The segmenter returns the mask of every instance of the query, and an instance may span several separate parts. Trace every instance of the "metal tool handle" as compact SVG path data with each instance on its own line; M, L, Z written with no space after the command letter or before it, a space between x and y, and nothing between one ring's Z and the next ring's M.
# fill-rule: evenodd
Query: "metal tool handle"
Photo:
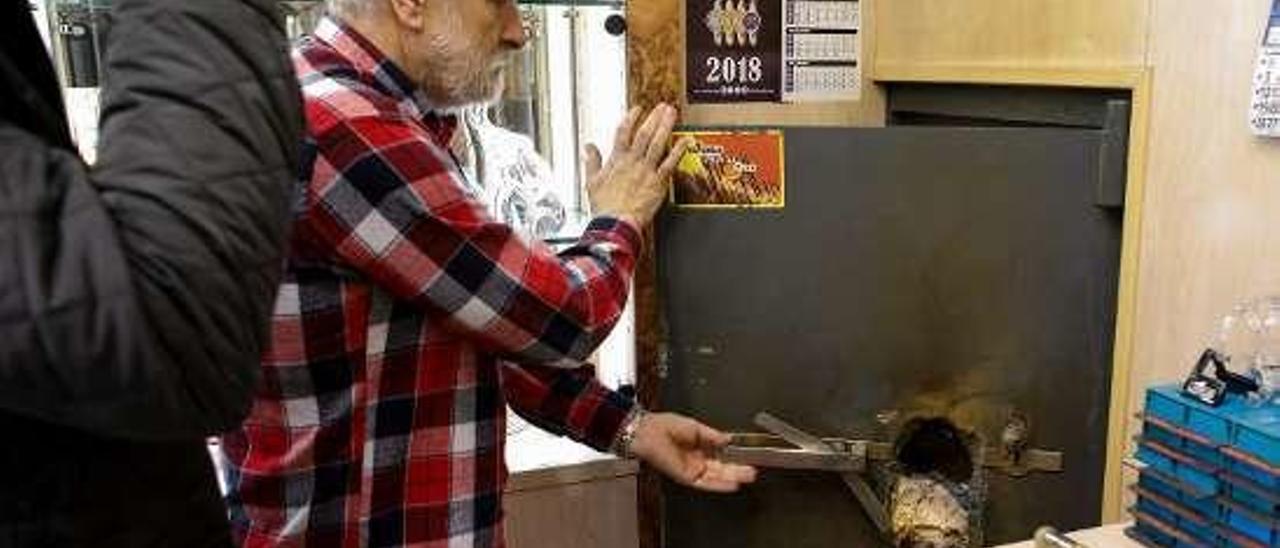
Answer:
M820 438L793 426L786 422L766 412L760 412L753 418L756 425L780 437L790 443L805 450L819 452L832 450L832 448Z
M765 412L759 412L754 419L756 424L806 451L819 454L837 451L841 448L794 426ZM846 471L841 473L842 479L858 501L867 517L882 534L889 534L890 526L886 507L863 477L855 471ZM865 445L856 445L858 454L849 453L851 462L865 466Z
M823 470L845 472L866 470L866 453L864 444L846 444L836 440L825 440L793 426L765 412L761 412L755 416L755 423L772 434L735 434L729 446L722 450L720 457L726 461L772 468Z
M1049 526L1043 526L1036 531L1033 538L1036 548L1088 548L1077 541Z
M767 434L735 434L729 446L721 450L719 458L725 461L767 468L775 468L805 470L820 470L841 472L852 471L861 471L866 468L865 449L859 446L851 446L843 450L837 451L827 450L817 451L785 446L786 441L780 437Z

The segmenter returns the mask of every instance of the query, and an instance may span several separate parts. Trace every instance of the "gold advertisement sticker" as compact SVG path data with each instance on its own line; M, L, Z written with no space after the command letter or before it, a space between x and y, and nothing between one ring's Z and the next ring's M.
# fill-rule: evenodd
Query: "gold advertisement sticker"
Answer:
M674 133L676 139L684 137L692 138L694 144L679 162L673 175L671 202L680 208L781 208L785 207L784 156L783 133L778 130L752 130L748 131L678 131Z

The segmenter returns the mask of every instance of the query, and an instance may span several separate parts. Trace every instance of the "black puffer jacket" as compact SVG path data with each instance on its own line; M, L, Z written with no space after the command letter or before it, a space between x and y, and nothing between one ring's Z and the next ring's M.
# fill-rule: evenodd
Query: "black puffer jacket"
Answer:
M303 127L301 104L274 0L117 0L106 47L98 162L86 167L71 145L53 71L23 1L2 0L0 8L0 196L0 545L188 545L222 522L202 438L236 426L248 410L280 269Z
M106 46L98 163L90 170L71 150L46 55L33 32L26 44L3 44L3 87L20 101L4 97L4 118L20 122L0 123L0 408L106 434L151 439L191 438L235 427L247 412L281 264L290 193L294 186L302 129L300 98L271 0L119 0ZM23 2L4 2L6 9L20 13L0 16L32 31ZM36 119L22 112L48 112Z

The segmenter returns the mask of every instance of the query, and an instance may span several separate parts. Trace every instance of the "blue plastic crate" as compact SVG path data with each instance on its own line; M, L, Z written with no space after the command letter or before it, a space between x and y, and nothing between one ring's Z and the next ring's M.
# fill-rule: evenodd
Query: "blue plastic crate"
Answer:
M1269 467L1280 468L1280 407L1266 406L1241 412L1234 422L1231 445L1257 459ZM1280 469L1274 475L1280 476Z
M1262 487L1274 490L1280 490L1280 467L1273 466L1240 449L1232 447L1225 447L1220 450L1226 458L1227 468L1230 474L1246 478Z
M1146 396L1146 415L1166 422L1174 427L1188 430L1208 441L1208 445L1230 445L1255 457L1271 466L1280 467L1280 406L1271 405L1258 407L1250 405L1241 396L1229 395L1222 406L1212 407L1182 395L1179 385L1167 385L1150 388Z
M1214 521L1186 507L1173 498L1165 497L1138 486L1135 490L1137 495L1136 510L1147 514L1167 524L1188 535L1196 541L1215 546L1221 543L1222 539L1218 536Z
M1252 510L1226 497L1221 497L1219 501L1222 514L1222 520L1232 529L1255 541L1267 546L1280 546L1280 520Z
M1141 438L1163 444L1170 447L1180 447L1182 443L1182 439L1171 430L1154 426L1150 421L1144 423Z
M1155 416L1147 415L1144 420L1142 438L1157 442L1188 456L1216 467L1221 467L1225 462L1225 457L1219 450L1219 445L1211 440L1188 429Z
M1215 522L1206 522L1200 523L1183 520L1179 521L1179 529L1188 534L1198 543L1204 546L1216 547L1224 544L1225 540L1218 534Z
M1166 506L1155 502L1154 499L1139 495L1135 507L1139 511L1145 512L1154 517L1168 524L1174 524L1178 523L1178 515Z
M1137 487L1179 502L1184 506L1193 510L1202 516L1215 519L1218 515L1218 507L1215 495L1198 492L1189 486L1185 486L1177 478L1154 469L1149 468L1140 472Z
M1216 444L1224 444L1230 442L1230 421L1217 411L1222 408L1213 408L1183 396L1178 385L1156 387L1149 389L1146 396L1145 413L1192 431ZM1224 406L1231 406L1233 402L1229 400Z
M1142 488L1168 498L1177 500L1181 500L1182 491L1177 485L1176 478L1172 478L1153 470L1148 469L1140 472L1137 484L1137 488Z
M1181 530L1178 526L1160 518L1137 507L1133 507L1130 512L1133 515L1137 532L1149 542L1159 546L1174 548L1215 548L1218 544L1204 542Z
M1260 543L1231 528L1224 523L1220 523L1218 527L1218 533L1222 541L1221 545L1225 548L1271 548L1266 544Z
M1146 414L1158 417L1175 424L1185 425L1190 410L1189 401L1177 394L1171 394L1163 387L1153 387L1146 393L1145 410Z
M1225 458L1221 452L1215 447L1204 446L1189 440L1184 444L1182 451L1185 454L1199 461L1220 469L1225 464Z
M1198 496L1206 496L1219 493L1220 482L1217 476L1219 469L1181 454L1159 443L1148 440L1142 440L1134 457L1154 470L1174 477L1183 485L1191 488Z
M1177 539L1163 532L1141 518L1136 518L1135 523L1130 532L1131 538L1137 539L1143 546L1166 548L1175 548L1179 546Z
M1228 498L1262 514L1275 518L1280 518L1280 490L1263 485L1244 477L1225 471L1220 474L1224 492Z

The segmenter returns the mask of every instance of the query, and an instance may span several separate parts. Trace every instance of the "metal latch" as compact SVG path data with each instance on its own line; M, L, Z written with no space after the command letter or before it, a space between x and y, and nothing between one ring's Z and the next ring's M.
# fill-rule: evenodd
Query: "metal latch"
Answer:
M818 470L841 472L865 472L870 461L891 461L895 456L892 443L857 439L835 438L821 438L800 430L765 412L756 415L755 423L771 433L733 433L730 445L722 450L723 460L767 468ZM1005 440L1004 447L987 447L981 459L985 467L1017 478L1033 472L1059 473L1064 469L1063 454L1058 451L1016 448L1013 439Z
M838 473L875 526L883 533L888 533L890 526L885 504L881 502L861 474L867 471L870 461L889 461L895 458L893 444L859 439L821 438L793 426L765 412L755 415L754 423L770 433L737 433L719 456L726 461L768 468L828 471ZM982 458L983 466L1019 478L1032 472L1059 472L1063 470L1062 452L1023 448L1024 434L1007 429L1002 434L1002 449L987 448Z

